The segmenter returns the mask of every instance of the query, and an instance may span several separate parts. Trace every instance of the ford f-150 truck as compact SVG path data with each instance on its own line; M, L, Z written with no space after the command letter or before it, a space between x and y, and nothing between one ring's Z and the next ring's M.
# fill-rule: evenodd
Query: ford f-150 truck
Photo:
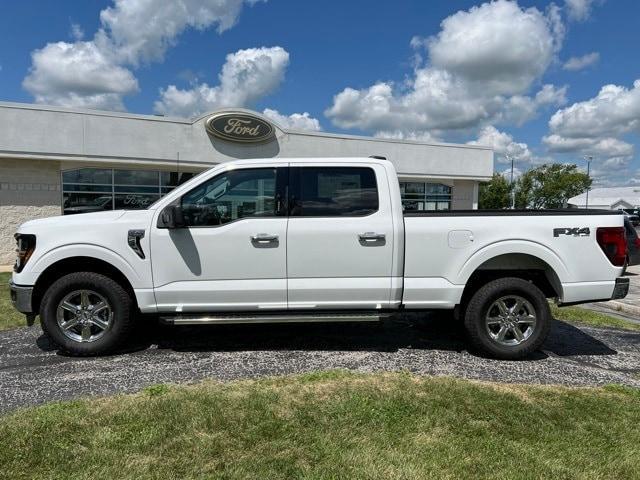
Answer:
M451 317L462 319L472 345L483 354L505 359L520 358L539 348L549 333L551 320L548 298L562 305L625 297L629 280L622 276L627 249L622 215L615 212L584 210L542 211L463 211L403 212L399 184L393 165L384 159L368 158L288 159L240 160L219 165L182 184L145 210L97 212L27 221L16 233L18 255L10 287L14 306L31 320L39 313L43 330L64 351L82 355L99 354L114 350L126 341L139 314L152 314L171 324L332 321L370 321L411 311L457 310Z

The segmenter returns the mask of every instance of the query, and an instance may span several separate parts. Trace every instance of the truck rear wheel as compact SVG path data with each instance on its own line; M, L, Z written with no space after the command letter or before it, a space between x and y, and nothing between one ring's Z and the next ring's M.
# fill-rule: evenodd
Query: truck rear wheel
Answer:
M132 327L132 299L122 286L110 278L100 274L91 272L78 272L66 275L55 281L46 292L42 300L40 312L42 329L52 341L65 351L76 355L96 355L109 352L121 345L128 337Z
M492 357L502 359L517 359L522 358L539 349L549 334L552 318L548 302L541 290L528 281L512 276L491 281L478 290L472 297L467 306L465 314L465 328L472 344L482 352Z

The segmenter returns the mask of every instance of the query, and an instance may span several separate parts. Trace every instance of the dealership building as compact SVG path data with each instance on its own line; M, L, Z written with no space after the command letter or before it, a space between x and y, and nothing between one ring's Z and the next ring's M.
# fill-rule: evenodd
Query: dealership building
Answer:
M223 109L190 119L0 102L0 265L12 263L14 256L13 234L21 222L40 217L114 209L144 208L196 173L222 162L245 158L346 157L380 156L391 160L397 169L405 210L462 209L477 208L478 184L491 178L493 171L493 153L490 148L468 145L424 143L412 141L290 130L255 112L242 109Z

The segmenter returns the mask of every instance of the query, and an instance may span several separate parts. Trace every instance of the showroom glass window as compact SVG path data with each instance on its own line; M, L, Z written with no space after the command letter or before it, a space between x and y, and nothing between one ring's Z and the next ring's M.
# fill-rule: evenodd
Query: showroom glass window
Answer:
M197 227L217 226L248 217L271 217L276 216L276 168L258 168L256 169L243 169L231 170L218 175L200 185L184 195L181 201L182 209L186 225Z
M451 205L452 187L438 183L410 182L400 182L401 197L404 211L446 210L451 209Z
M295 167L291 169L290 189L292 198L290 216L319 216L324 217L347 216L364 216L376 212L378 208L378 193L375 173L371 168L365 167Z
M144 209L177 186L192 177L193 173L164 172L152 170L140 170L82 168L62 171L63 203L63 214L70 214L83 213L117 209Z

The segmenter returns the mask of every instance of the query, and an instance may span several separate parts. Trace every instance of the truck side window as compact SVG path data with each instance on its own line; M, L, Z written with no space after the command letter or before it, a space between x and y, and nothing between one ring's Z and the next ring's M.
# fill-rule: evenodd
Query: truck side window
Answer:
M378 194L375 174L372 168L365 167L302 167L291 169L292 180L291 191L291 216L320 216L324 217L347 216L363 216L368 215L378 210Z
M275 216L276 168L259 168L257 169L241 169L225 172L205 182L189 192L182 197L182 207L186 226L213 226L222 225L245 217L270 217Z

